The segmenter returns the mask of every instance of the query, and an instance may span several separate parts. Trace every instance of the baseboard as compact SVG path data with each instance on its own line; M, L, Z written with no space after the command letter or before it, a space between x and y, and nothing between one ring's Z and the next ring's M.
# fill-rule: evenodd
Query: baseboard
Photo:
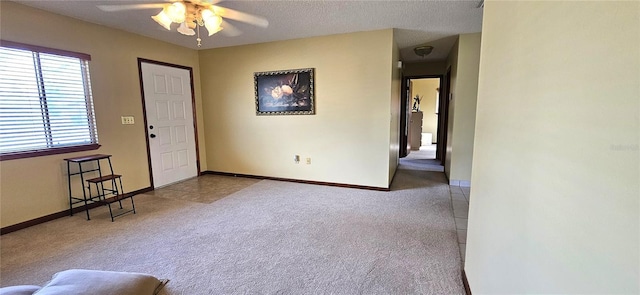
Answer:
M469 284L466 274L465 270L463 268L462 273L462 279L465 290L466 295L472 295L472 293Z
M449 185L454 186L466 187L470 187L471 185L470 181L462 180L449 180Z
M371 190L380 191L390 191L390 188L375 187L358 185L347 184L337 183L323 182L304 180L293 179L273 177L242 174L224 172L212 171L205 171L201 173L203 174L218 175L229 176L250 178L257 179L263 179L281 181L300 183L329 186L350 188Z
M34 219L30 220L6 227L0 228L0 235L6 234L26 228L43 223L67 216L69 216L69 209L62 211L44 216ZM154 189L150 187L145 188L141 189L128 193L134 195L143 193L148 192ZM86 211L85 210L85 205L73 208L72 211L74 214ZM87 209L91 209L104 205L97 202L86 205ZM108 198L106 201L111 201L109 200L114 199L117 197Z

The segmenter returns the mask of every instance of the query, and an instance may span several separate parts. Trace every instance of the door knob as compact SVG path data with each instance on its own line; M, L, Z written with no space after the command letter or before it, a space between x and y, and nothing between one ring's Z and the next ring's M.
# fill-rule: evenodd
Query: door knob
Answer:
M151 139L152 138L155 138L157 136L154 134L150 134Z

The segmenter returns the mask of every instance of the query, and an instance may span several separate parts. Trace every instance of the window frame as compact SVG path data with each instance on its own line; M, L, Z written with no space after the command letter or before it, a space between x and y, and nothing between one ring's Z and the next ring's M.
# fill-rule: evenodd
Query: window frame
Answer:
M82 144L70 146L39 149L4 153L0 153L0 161L28 158L51 155L69 153L92 150L96 150L102 146L96 142L91 144ZM13 49L33 51L42 53L58 55L68 57L72 57L88 61L91 61L91 56L88 54L64 50L50 48L34 45L27 44L4 40L0 40L0 47L12 48ZM93 117L95 123L95 111Z

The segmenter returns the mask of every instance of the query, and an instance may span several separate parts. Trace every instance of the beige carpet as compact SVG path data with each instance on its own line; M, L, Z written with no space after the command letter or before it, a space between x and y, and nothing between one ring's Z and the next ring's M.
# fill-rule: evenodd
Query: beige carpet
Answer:
M210 204L160 197L149 194L136 196L138 214L124 216L111 223L106 207L92 209L92 221L86 221L81 213L5 235L0 237L0 285L43 284L56 272L71 268L142 272L171 280L166 289L166 294L464 294L460 276L461 264L448 186L442 173L411 170L398 170L391 192L382 192L263 180Z
M440 164L440 160L436 160L436 144L425 146L421 146L419 150L412 150L405 158L401 158L399 162L399 169L414 170L429 171L440 172L444 172L444 167Z

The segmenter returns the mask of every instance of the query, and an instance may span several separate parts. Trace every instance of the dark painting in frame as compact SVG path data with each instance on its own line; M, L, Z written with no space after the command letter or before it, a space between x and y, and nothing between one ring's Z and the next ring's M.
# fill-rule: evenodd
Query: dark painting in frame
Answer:
M306 68L304 69L285 70L265 72L258 72L254 73L254 88L256 103L256 115L311 115L315 114L314 84L314 68Z

